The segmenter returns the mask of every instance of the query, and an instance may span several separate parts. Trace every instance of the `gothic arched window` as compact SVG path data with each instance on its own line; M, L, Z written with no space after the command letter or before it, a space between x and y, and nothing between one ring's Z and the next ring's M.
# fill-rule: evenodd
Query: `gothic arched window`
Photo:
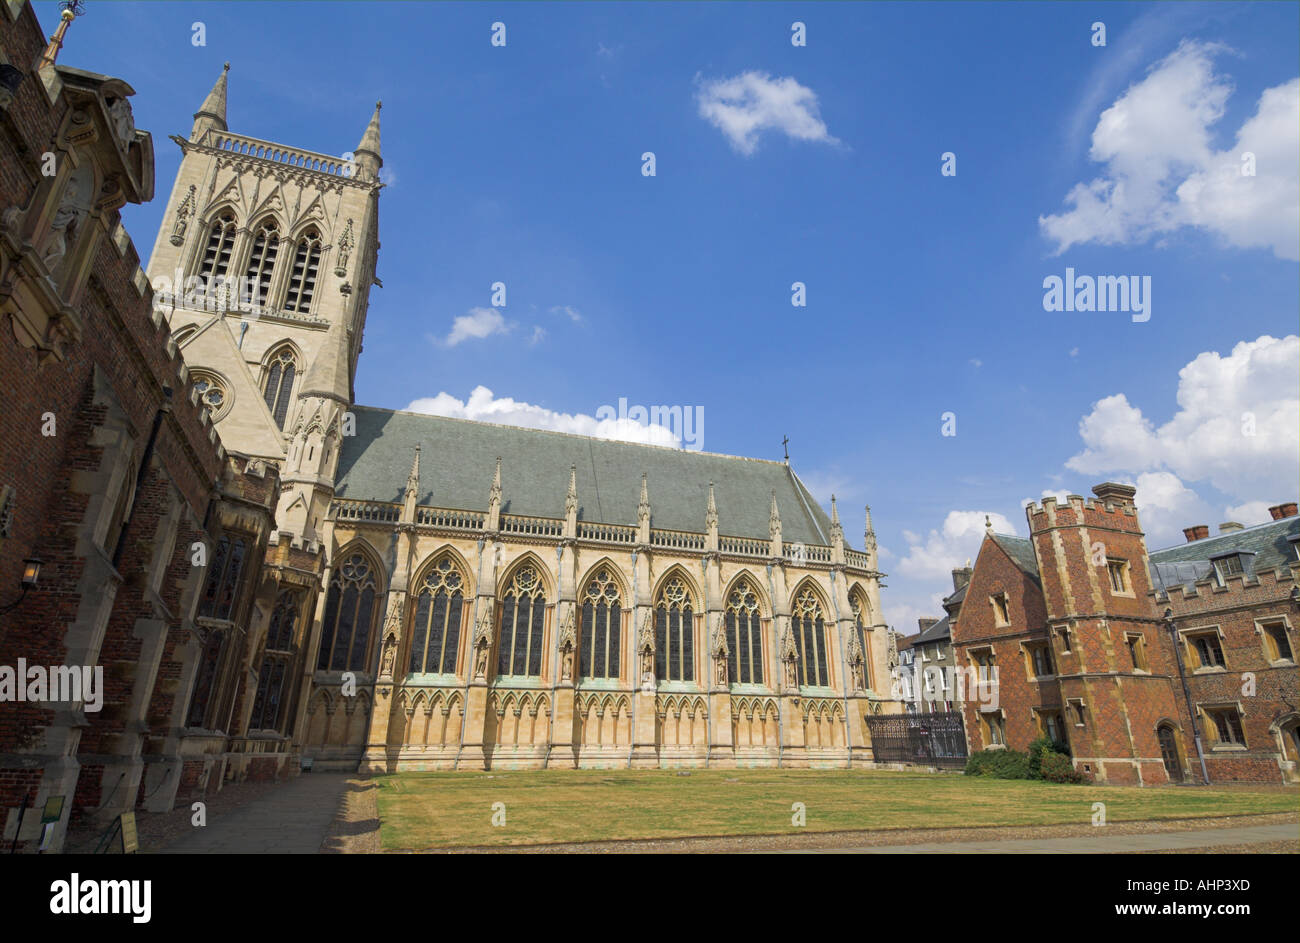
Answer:
M246 300L254 306L263 306L267 299L273 270L279 247L279 236L277 223L273 220L267 220L257 229L245 275L246 279L245 288L251 295Z
M516 571L502 600L497 675L540 676L544 615L546 600L540 577L534 566L526 564Z
M213 374L202 371L191 371L191 377L200 403L208 408L214 421L224 417L229 407L231 399L222 380Z
M363 554L356 552L348 556L338 568L331 581L325 609L322 639L317 666L318 670L366 670L368 660L370 632L375 619L377 588L372 566Z
M226 212L212 224L198 273L200 277L222 278L227 275L236 232L236 225L232 213Z
M245 539L238 537L234 539L224 535L216 542L209 565L205 589L200 601L199 616L229 621L238 596L239 583L246 554Z
M264 389L264 400L278 427L283 429L286 420L296 372L296 361L291 347L285 346L275 353L269 362Z
M320 237L315 230L307 230L299 240L295 249L287 296L284 305L284 309L303 314L309 313L318 273L321 251Z
M620 673L621 610L619 589L610 571L603 567L588 583L585 590L582 611L580 674L584 677L601 678L617 678Z
M806 686L826 686L828 682L826 643L826 630L822 608L814 592L805 586L796 599L791 619L799 661L799 683Z
M454 673L456 668L461 630L464 579L449 558L444 556L424 577L418 590L413 623L409 670L412 673Z
M661 680L680 681L694 681L693 624L693 604L684 580L674 576L665 581L655 605L656 676Z
M295 628L298 616L298 602L293 594L286 592L280 595L272 612L248 730L280 730L284 717L284 696L287 679L291 680L291 668L296 649L294 644Z
M728 597L725 618L728 648L729 675L734 683L764 684L763 657L758 599L751 586L743 580L735 585Z

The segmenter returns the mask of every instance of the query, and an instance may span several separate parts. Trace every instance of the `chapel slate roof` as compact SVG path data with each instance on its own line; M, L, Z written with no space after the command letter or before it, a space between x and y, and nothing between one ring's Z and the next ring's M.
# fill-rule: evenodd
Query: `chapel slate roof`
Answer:
M652 528L703 533L710 480L714 483L720 535L767 539L771 492L775 489L784 540L828 546L831 532L829 517L789 467L781 462L729 456L377 408L355 406L356 434L343 439L335 495L341 499L401 503L416 444L421 445L419 505L485 512L497 456L502 459L502 513L562 519L571 463L576 466L579 521L635 526L643 472L647 475Z
M1007 554L1016 565L1036 582L1040 582L1039 570L1033 545L1029 539L993 533L992 538Z

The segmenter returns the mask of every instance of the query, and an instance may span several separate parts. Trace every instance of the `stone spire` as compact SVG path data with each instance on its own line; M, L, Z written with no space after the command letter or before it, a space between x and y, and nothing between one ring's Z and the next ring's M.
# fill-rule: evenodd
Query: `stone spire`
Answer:
M782 525L778 509L775 488L771 492L771 498L769 520L770 555L774 557L781 557L784 552L782 536Z
M351 360L344 318L340 316L332 319L322 346L309 366L299 396L304 397L313 396L340 401L349 405L351 401Z
M710 480L709 485L708 499L705 524L708 531L716 531L718 526L718 513L715 498L714 487L714 483Z
M214 128L221 131L227 131L227 78L231 63L225 62L222 73L198 111L194 115L194 122L191 139L197 141L204 131Z
M419 467L421 447L418 443L414 447L414 455L411 470L406 483L401 521L402 524L414 524L418 497L420 476Z
M502 459L497 456L494 475L490 488L487 520L485 524L485 529L490 532L495 532L499 530L502 499L502 476L501 471Z
M380 124L380 114L382 107L382 101L376 103L375 110L360 142L354 152L354 159L359 169L360 176L364 179L375 179L383 162L381 155Z
M832 494L831 503L831 537L832 563L843 563L845 546L843 528L838 513L836 498Z
M414 448L414 454L412 467L407 480L405 493L408 498L414 495L418 495L420 476L420 469L419 471L421 446L417 443Z
M565 515L564 536L571 538L576 537L576 529L578 506L576 479L576 464L571 464L569 481L565 502Z
M651 511L648 493L647 476L644 472L642 476L641 491L637 511L637 528L638 534L637 539L639 543L648 544L650 540L650 531Z
M875 563L875 556L877 548L877 543L872 520L870 506L866 504L865 512L864 550L869 558L869 565L874 567Z
M576 515L578 509L576 479L576 464L571 464L568 488L566 495L565 507L566 517L570 515Z

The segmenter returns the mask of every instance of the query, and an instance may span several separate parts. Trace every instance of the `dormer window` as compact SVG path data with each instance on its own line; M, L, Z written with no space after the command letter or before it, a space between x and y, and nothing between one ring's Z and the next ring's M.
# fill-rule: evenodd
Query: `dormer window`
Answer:
M1229 577L1244 574L1245 570L1243 556L1237 552L1230 555L1214 559L1213 563L1217 579L1220 586L1226 586Z

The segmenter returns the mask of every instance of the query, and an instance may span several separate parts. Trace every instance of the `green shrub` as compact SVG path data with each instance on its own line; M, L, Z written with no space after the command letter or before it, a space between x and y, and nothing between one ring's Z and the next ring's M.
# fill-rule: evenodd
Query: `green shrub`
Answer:
M1041 761L1041 778L1046 781L1056 783L1084 783L1088 781L1087 777L1082 773L1074 768L1071 759L1067 756L1057 752L1042 754Z
M1053 740L1045 736L1040 736L1028 745L1028 779L1041 779L1045 777L1042 771L1043 762L1049 757L1063 755L1068 757L1069 751L1066 745Z
M968 775L981 775L1002 779L1028 779L1029 756L1025 753L1008 749L982 750L970 756L964 772Z

